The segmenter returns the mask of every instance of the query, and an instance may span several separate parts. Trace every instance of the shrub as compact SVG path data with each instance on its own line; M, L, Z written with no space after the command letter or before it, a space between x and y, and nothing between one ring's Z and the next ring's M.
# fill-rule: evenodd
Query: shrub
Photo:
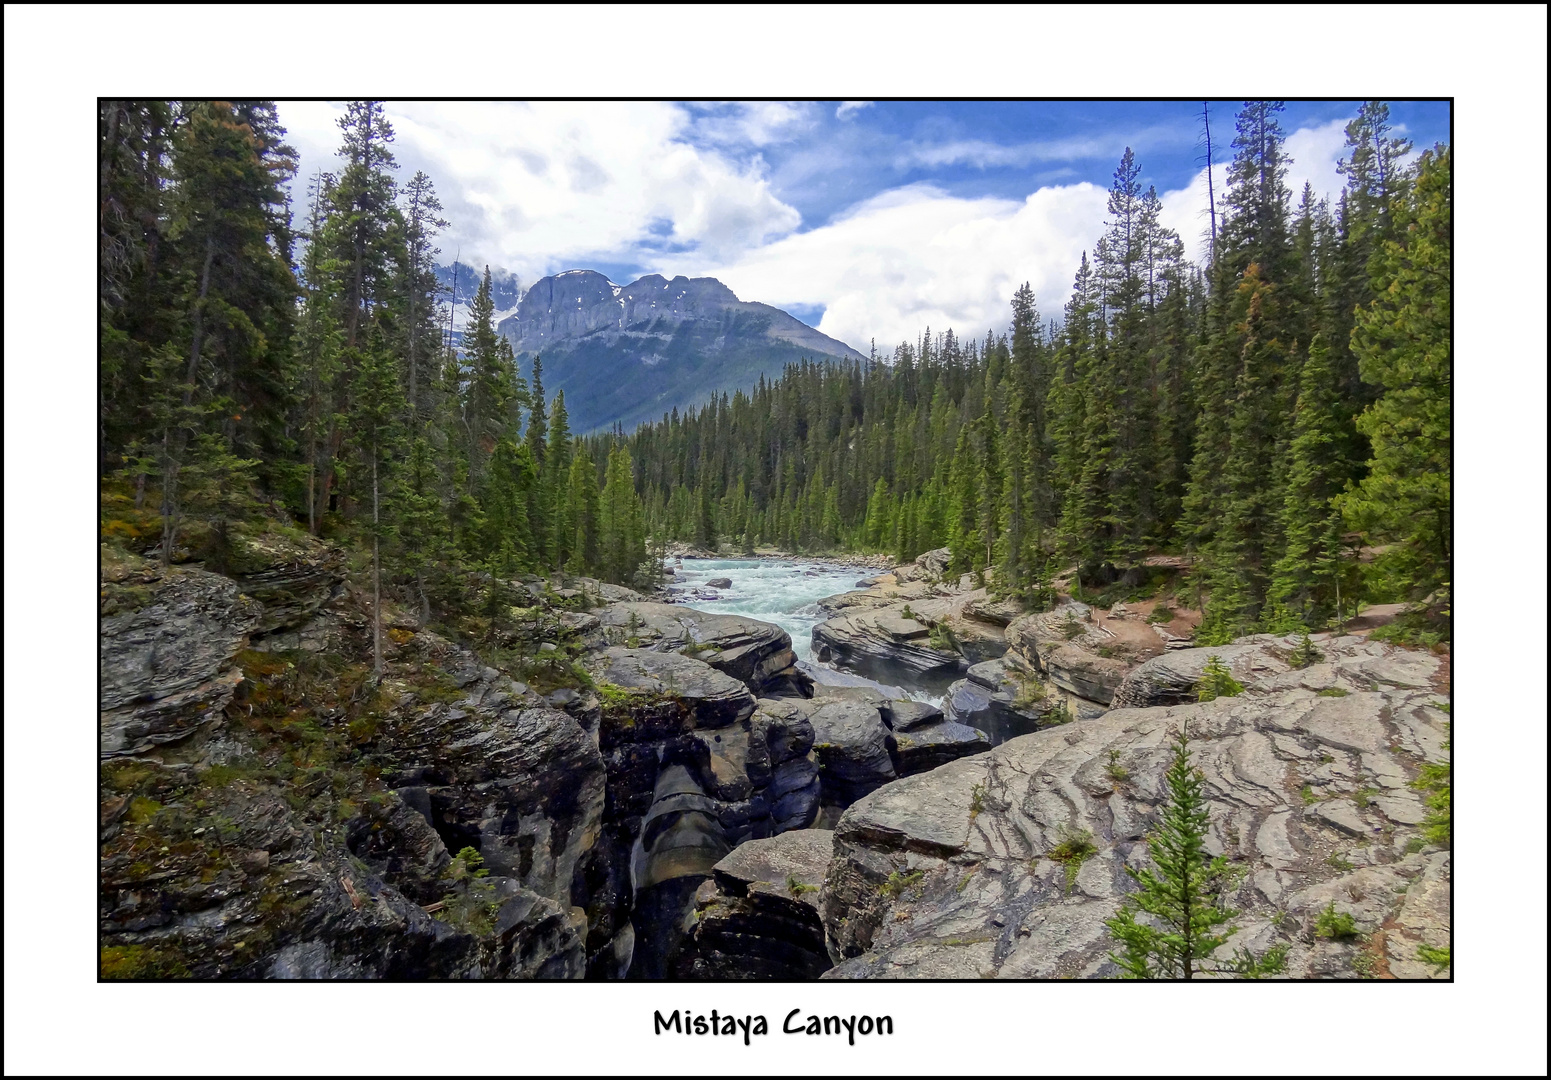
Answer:
M1315 936L1336 940L1347 940L1358 936L1358 932L1354 919L1349 913L1336 911L1333 900L1320 912L1315 921Z
M1218 656L1211 654L1197 686L1198 700L1202 702L1214 700L1219 697L1238 696L1245 688L1232 676L1231 672Z
M1129 772L1119 764L1120 751L1112 748L1108 753L1108 761L1106 767L1106 773L1113 782L1120 783L1129 779Z
M1085 830L1072 832L1063 829L1061 841L1046 854L1049 859L1063 866L1065 874L1065 892L1069 894L1075 882L1082 864L1098 852L1098 848L1094 845L1091 832Z
M879 895L891 899L899 897L905 890L917 886L924 877L924 872L919 870L902 874L897 870L890 873L889 877L879 888Z
M1452 837L1451 804L1451 762L1425 762L1411 786L1424 793L1423 801L1429 812L1422 821L1421 834L1426 842L1446 847L1450 845ZM1442 745L1446 750L1450 748L1451 742L1447 741Z
M1322 657L1321 653L1314 647L1309 633L1305 630L1300 637L1298 644L1291 656L1289 661L1294 668L1299 669L1306 668L1319 661Z

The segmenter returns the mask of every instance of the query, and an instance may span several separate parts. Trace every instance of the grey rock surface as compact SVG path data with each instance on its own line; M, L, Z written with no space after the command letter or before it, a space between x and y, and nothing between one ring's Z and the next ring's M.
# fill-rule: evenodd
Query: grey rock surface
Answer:
M830 967L818 903L819 892L832 856L832 832L807 828L742 845L714 866L712 879L697 893L693 935L678 963L679 978L747 980L815 978Z
M117 582L103 592L118 597L132 596L141 605L105 615L100 621L99 662L100 749L102 756L134 754L183 739L220 716L242 678L233 661L263 617L263 605L244 595L230 578L191 568L174 567L165 572L151 567L131 583Z
M1243 875L1227 900L1242 911L1236 944L1288 947L1289 976L1353 978L1377 961L1359 960L1360 947L1314 935L1314 917L1331 901L1356 917L1370 953L1381 945L1402 977L1432 975L1415 958L1417 945L1447 939L1447 853L1426 847L1406 812L1392 817L1370 792L1415 776L1422 761L1446 758L1447 698L1428 684L1439 668L1435 657L1375 643L1349 647L1338 641L1325 665L1267 676L1241 696L1176 706L1124 709L1016 738L988 752L890 783L857 801L840 817L822 901L833 968L825 978L1103 977L1113 972L1105 923L1133 886L1124 867L1146 865L1145 836L1161 805L1170 731L1186 724L1210 805L1209 852L1225 855ZM1098 852L1079 865L1069 889L1065 867L1048 857L1065 836L1087 832ZM1341 698L1318 694L1363 680L1370 684ZM1324 796L1308 807L1299 793L1308 785ZM1411 910L1410 936L1392 931Z
M643 602L614 603L598 615L604 641L619 646L634 638L639 646L653 651L686 653L741 682L754 694L795 691L800 696L811 696L811 680L796 669L796 658L789 635L777 625L735 615L706 613L684 606Z

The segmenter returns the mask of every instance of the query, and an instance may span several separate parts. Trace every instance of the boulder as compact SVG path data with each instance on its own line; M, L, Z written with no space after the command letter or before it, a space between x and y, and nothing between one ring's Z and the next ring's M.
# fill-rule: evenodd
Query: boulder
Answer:
M928 642L929 627L913 619L904 618L900 606L840 615L818 624L813 631L813 644L818 657L888 681L903 673L914 679L933 673L951 673L962 667L963 659L956 651L934 647Z
M902 777L936 768L949 761L985 752L991 748L992 742L985 731L960 723L940 720L934 723L919 724L909 731L895 731L889 746L897 773Z
M810 713L810 718L815 734L815 749L825 800L840 806L847 806L857 798L896 778L897 774L888 748L890 733L876 707L862 702L834 702L821 705Z
M1107 955L1115 946L1104 924L1134 885L1125 868L1147 865L1146 839L1162 802L1171 732L1186 724L1209 804L1208 849L1244 871L1225 900L1241 911L1234 943L1256 951L1283 944L1291 977L1359 977L1356 947L1312 934L1313 917L1327 904L1349 905L1362 930L1396 926L1414 904L1421 929L1394 949L1407 964L1425 940L1447 941L1447 919L1426 889L1447 892L1448 865L1422 843L1412 814L1389 809L1372 791L1399 790L1423 761L1442 757L1450 719L1428 677L1439 673L1436 657L1373 643L1368 650L1336 642L1318 666L1269 675L1240 696L1168 707L1116 709L1096 718L1023 735L987 752L885 785L857 801L839 817L822 904L830 953L837 963L825 978L1103 978L1115 974ZM1049 857L1068 838L1085 834L1095 853L1073 866ZM1372 685L1335 697L1318 694L1364 681ZM1308 805L1299 791L1312 787L1319 797Z
M684 703L692 717L694 727L705 728L721 727L747 719L754 711L755 699L743 683L696 659L671 653L654 652L650 650L612 647L589 659L590 671L600 681L657 700L671 698Z
M796 692L799 697L811 693L811 680L795 669L796 659L789 634L774 624L735 615L706 613L678 605L638 602L612 604L598 616L604 640L618 646L634 638L637 645L653 651L685 653L738 680L756 694L778 691Z
M1311 635L1311 639L1321 660L1299 674L1290 664L1300 637L1263 634L1239 639L1225 645L1171 650L1131 670L1114 695L1113 706L1129 708L1177 704L1196 700L1198 682L1210 657L1217 656L1247 688L1258 689L1286 685L1327 685L1325 679L1338 678L1331 688L1357 692L1385 687L1426 687L1437 662L1431 655L1411 650L1400 650L1358 635Z
M731 579L727 577L718 577L707 580L705 584L708 588L719 589L729 589L733 586Z
M677 963L677 974L680 979L717 980L796 980L816 978L830 967L817 900L832 854L832 832L809 828L742 845L715 865L711 879L697 892L693 933Z
M1102 632L1092 620L1092 611L1086 604L1067 602L1048 612L1016 618L1007 628L1006 637L1010 648L1016 649L1039 674L1070 694L1106 707L1134 662L1122 655L1104 655L1117 652L1111 638Z
M1032 673L1010 663L1005 658L973 665L968 669L967 678L951 685L948 696L948 714L953 721L985 731L996 744L1062 720L1060 693Z
M221 569L236 582L240 591L263 604L264 611L253 633L257 637L283 630L299 630L334 595L344 577L344 550L298 529L270 530L255 534L234 530Z
M263 617L263 605L244 595L231 579L201 570L175 567L164 572L152 566L135 577L103 586L104 615L100 620L99 653L100 752L103 757L139 753L186 738L198 728L218 719L243 677L233 661Z

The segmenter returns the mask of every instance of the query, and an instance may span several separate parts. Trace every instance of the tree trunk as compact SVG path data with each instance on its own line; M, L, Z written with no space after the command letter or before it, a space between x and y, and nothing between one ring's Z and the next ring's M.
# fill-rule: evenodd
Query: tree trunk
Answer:
M373 571L373 628L374 684L380 683L383 674L382 645L381 641L382 623L380 608L381 603L379 533L380 518L379 508L378 465L374 448L372 475L373 495L373 538L372 549Z
M193 392L196 385L197 370L202 346L204 304L207 296L214 251L214 242L213 235L207 236L205 258L202 271L200 289L194 311L190 360L186 377L184 400L185 407L191 404Z
M1217 233L1214 192L1212 174L1212 156L1209 121L1209 111L1204 100L1203 105L1203 119L1206 137L1208 192L1209 196L1209 213L1211 233L1211 247L1209 253L1209 267L1215 263Z

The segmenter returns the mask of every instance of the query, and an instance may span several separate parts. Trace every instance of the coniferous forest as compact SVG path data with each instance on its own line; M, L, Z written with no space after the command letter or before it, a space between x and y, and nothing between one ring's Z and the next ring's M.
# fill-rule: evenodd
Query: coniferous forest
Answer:
M1157 192L1139 188L1139 166L1128 150L1114 174L1103 237L1075 270L1073 292L1057 319L1045 317L1027 285L1012 296L1010 330L961 340L951 329L898 344L888 363L794 367L779 381L643 427L628 440L652 533L677 540L817 551L845 548L888 552L901 562L946 545L959 572L995 567L1002 590L1027 602L1049 604L1054 576L1073 567L1078 591L1144 583L1148 556L1176 551L1193 556L1192 591L1206 606L1205 643L1265 630L1322 629L1344 604L1427 599L1436 624L1447 603L1451 542L1450 151L1439 145L1405 166L1412 146L1392 132L1384 103L1368 102L1347 129L1346 185L1336 205L1288 190L1279 103L1256 101L1237 115L1228 189L1213 223L1209 265L1187 263L1180 237L1160 224ZM594 439L594 456L618 439Z
M1144 581L1148 556L1173 551L1193 557L1192 584L1207 612L1206 639L1329 624L1341 588L1348 602L1426 599L1446 611L1450 554L1450 149L1438 145L1412 158L1381 102L1367 102L1349 128L1337 204L1288 190L1279 102L1248 101L1236 119L1227 189L1212 217L1208 265L1189 263L1129 150L1115 169L1101 239L1074 271L1072 297L1049 313L1025 285L1011 299L1010 328L978 337L928 329L872 363L793 365L782 378L627 433L573 439L562 394L545 400L540 357L525 377L493 325L489 281L481 283L461 350L449 347L435 272L441 208L430 176L398 177L391 126L378 102L354 101L341 124L340 171L305 178L306 204L289 206L282 187L296 166L270 102L110 102L101 109L102 472L112 491L156 520L164 558L188 538L185 522L281 513L315 535L353 535L370 544L385 587L408 593L426 613L458 567L589 572L616 582L644 582L648 537L743 549L886 551L902 561L946 545L958 570L996 569L999 589L1035 604L1066 567L1080 590Z

